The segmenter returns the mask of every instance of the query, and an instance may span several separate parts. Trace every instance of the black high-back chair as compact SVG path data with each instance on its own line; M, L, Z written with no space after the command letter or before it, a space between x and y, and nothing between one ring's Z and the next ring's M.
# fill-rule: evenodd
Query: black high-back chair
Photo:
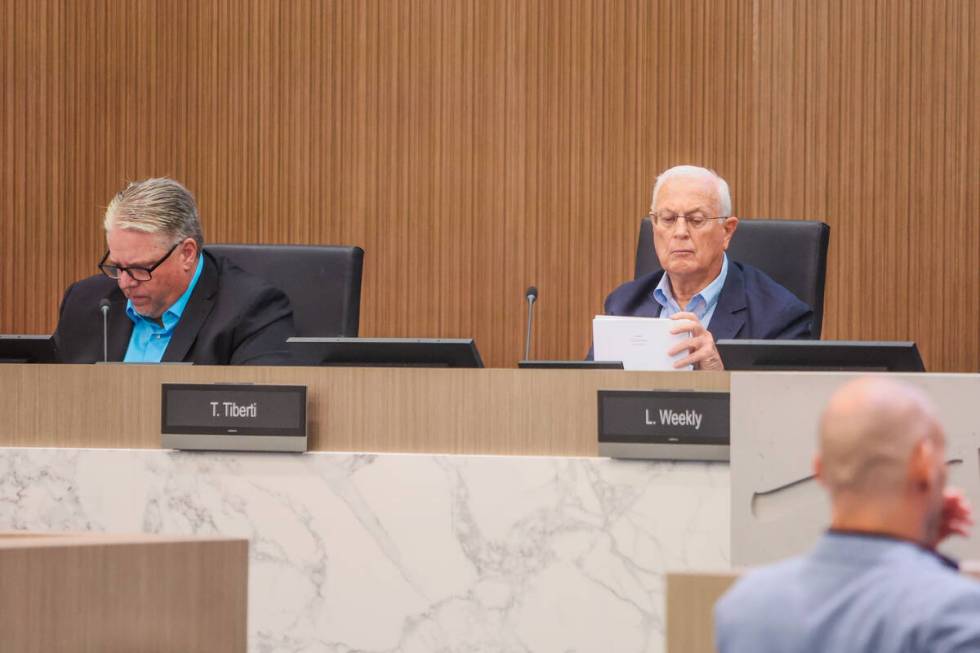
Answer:
M760 269L811 307L814 313L812 332L813 339L819 339L822 329L826 267L830 230L828 224L818 221L745 219L740 221L727 251L730 260L748 264ZM653 245L653 230L651 221L648 216L642 220L637 247L635 278L662 269Z
M243 269L265 280L286 293L292 306L297 335L311 337L356 337L358 333L361 283L364 251L360 247L287 245L215 244L204 247L212 253L226 257Z

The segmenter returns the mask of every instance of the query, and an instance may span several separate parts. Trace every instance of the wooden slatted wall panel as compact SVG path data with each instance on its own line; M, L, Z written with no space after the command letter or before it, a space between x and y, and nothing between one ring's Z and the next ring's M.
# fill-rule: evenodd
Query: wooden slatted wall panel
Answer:
M760 0L757 5L757 80L751 91L755 99L757 130L753 175L739 203L749 214L801 218L824 217L832 226L824 338L917 340L930 370L980 371L980 113L980 50L976 33L980 25L980 3L970 0L936 1Z
M604 294L631 275L636 228L656 172L676 162L702 163L717 169L731 184L740 216L825 218L833 227L825 338L915 338L932 370L980 370L980 154L979 3L973 1L849 0L505 0L325 1L161 0L112 1L0 0L0 332L38 332L53 329L63 286L91 272L103 249L99 226L102 208L124 180L154 175L175 175L197 193L209 241L361 244L367 251L361 320L363 335L475 337L488 363L509 366L522 354L523 289L532 282L541 290L534 355L547 358L581 357Z

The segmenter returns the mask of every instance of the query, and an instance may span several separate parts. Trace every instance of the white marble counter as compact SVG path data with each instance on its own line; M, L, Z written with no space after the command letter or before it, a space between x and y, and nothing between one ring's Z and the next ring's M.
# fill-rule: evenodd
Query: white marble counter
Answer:
M138 532L245 536L251 540L249 630L251 651L272 652L574 651L663 652L665 571L729 567L729 469L725 464L631 462L602 459L354 454L199 454L144 450L28 449L0 448L0 530Z

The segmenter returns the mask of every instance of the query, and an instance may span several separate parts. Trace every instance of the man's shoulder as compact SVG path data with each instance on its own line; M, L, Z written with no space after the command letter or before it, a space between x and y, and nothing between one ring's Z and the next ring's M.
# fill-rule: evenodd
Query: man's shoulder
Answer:
M716 616L721 620L731 621L735 615L751 612L759 606L766 610L774 604L785 603L785 594L793 588L799 586L796 580L800 575L805 561L800 557L794 557L749 571L735 582L731 589L716 604Z
M932 603L934 610L934 617L925 621L933 630L949 627L949 623L962 622L969 624L975 644L980 648L980 584L974 579L959 573L951 572L944 574L940 582L922 586L928 588L936 599Z
M660 281L665 272L661 269L621 284L608 294L605 301L606 314L618 314L628 312L636 303L649 297Z
M763 302L768 306L782 306L794 310L810 310L810 307L789 290L760 269L745 263L733 261L733 266L741 276L747 298L750 302L754 300Z
M980 583L941 562L936 556L927 552L917 552L916 559L907 561L903 564L895 564L895 568L901 568L902 572L898 577L907 585L907 595L911 598L923 601L928 605L939 606L947 602L970 602L980 611Z
M901 617L912 638L922 644L921 650L973 651L980 650L980 583L932 559L920 556L918 561L895 566L883 584L893 583L889 597L882 597Z
M263 297L280 295L285 297L285 292L272 284L266 279L240 267L228 257L208 252L207 254L214 263L216 272L217 286L222 296L235 297L239 299L250 297Z
M99 300L119 291L117 282L102 274L96 274L77 281L71 284L65 291L65 297L70 298L75 301Z
M207 286L213 294L214 309L210 314L208 325L203 328L210 337L217 333L230 334L231 348L221 348L220 355L216 356L222 363L239 364L280 364L289 360L289 355L284 349L284 341L295 334L292 306L286 293L262 277L245 270L235 264L230 258L208 253L209 263L215 267L213 277L208 279Z
M204 292L213 292L217 315L223 316L221 320L249 317L249 324L256 321L263 323L293 315L292 304L286 292L264 278L238 266L230 258L208 253L215 268L215 277L206 284L212 290Z

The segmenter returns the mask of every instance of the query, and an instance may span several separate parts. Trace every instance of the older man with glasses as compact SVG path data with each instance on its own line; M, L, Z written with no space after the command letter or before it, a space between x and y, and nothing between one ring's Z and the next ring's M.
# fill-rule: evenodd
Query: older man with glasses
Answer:
M204 251L202 231L194 198L186 188L172 179L156 178L130 184L112 199L104 216L107 250L98 266L102 273L76 282L65 291L55 339L62 362L84 363L104 360L131 362L193 362L199 364L275 364L289 361L284 341L294 334L292 311L286 294L224 259ZM108 309L107 339L103 341L103 309Z
M618 286L605 300L605 314L670 318L677 321L673 333L689 333L692 338L668 351L671 356L687 351L687 355L674 363L678 369L692 364L697 369L724 369L715 344L715 339L805 339L811 336L812 309L761 271L748 265L729 260L725 253L739 220L731 214L731 199L727 183L714 172L705 168L685 165L671 168L660 175L654 185L650 217L653 224L655 250L663 269Z

